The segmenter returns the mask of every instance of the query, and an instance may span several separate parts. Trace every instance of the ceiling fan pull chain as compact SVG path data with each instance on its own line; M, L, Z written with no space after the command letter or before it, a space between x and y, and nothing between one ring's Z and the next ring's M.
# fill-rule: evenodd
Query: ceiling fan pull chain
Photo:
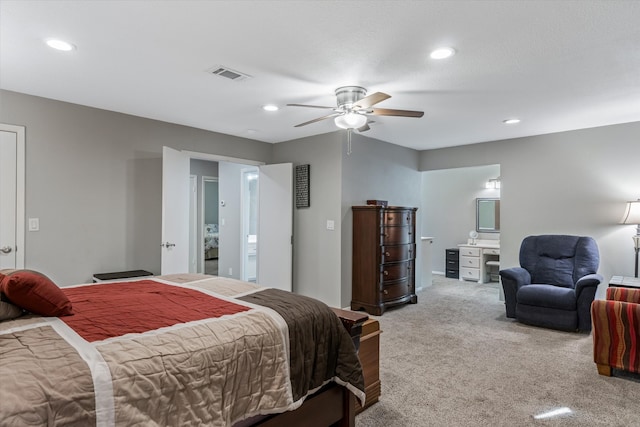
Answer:
M350 128L348 129L347 130L347 155L350 155L352 152L352 137L351 139L352 133L352 129Z

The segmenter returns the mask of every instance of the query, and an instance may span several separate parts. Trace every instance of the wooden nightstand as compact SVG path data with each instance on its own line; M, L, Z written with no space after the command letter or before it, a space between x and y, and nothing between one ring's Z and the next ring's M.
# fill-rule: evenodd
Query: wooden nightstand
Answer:
M334 312L340 319L342 323L345 328L349 333L352 338L356 350L358 350L360 345L360 339L362 331L362 326L364 322L368 319L368 315L362 313L335 308L331 308Z
M367 315L362 313L334 308L332 308L352 337L355 346L358 351L358 354L363 370L366 399L364 407L361 407L358 401L355 402L356 414L377 402L381 393L381 384L379 376L379 350L380 344L379 337L381 333L378 320L369 319Z
M381 384L379 376L379 357L380 335L381 333L378 320L368 319L362 326L362 334L360 340L360 345L359 356L363 369L365 385L366 400L363 408L356 401L356 414L377 402L381 393Z

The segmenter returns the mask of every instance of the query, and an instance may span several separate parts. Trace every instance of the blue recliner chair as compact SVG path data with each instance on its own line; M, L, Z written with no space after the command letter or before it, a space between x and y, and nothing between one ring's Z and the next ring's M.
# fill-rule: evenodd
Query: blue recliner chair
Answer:
M527 324L569 331L582 331L587 332L591 330L591 317L590 308L598 286L604 278L596 272L599 266L599 251L594 238L565 235L541 235L526 237L522 242L519 255L520 267L505 269L500 271L505 298L506 316Z

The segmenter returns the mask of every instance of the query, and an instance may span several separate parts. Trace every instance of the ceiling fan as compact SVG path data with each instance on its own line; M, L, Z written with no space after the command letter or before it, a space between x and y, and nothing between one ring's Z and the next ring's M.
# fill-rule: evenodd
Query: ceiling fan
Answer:
M423 116L425 112L417 111L377 108L373 108L374 105L391 97L390 95L381 92L377 92L367 96L365 88L358 86L344 86L336 89L335 93L337 100L337 107L333 107L298 104L287 104L287 106L291 106L324 109L329 109L335 112L294 126L300 127L327 119L334 118L335 123L338 127L351 130L354 129L360 132L369 130L367 115L410 117L414 117L418 118Z

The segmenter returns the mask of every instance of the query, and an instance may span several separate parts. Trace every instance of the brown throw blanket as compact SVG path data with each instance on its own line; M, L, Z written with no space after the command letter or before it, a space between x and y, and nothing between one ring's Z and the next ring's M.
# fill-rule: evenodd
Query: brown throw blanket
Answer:
M312 390L316 389L335 376L341 385L349 384L359 390L364 390L364 382L360 362L354 350L353 342L339 319L329 307L317 300L276 289L265 289L238 299L273 309L285 319L289 329L291 377L293 397L296 401Z

